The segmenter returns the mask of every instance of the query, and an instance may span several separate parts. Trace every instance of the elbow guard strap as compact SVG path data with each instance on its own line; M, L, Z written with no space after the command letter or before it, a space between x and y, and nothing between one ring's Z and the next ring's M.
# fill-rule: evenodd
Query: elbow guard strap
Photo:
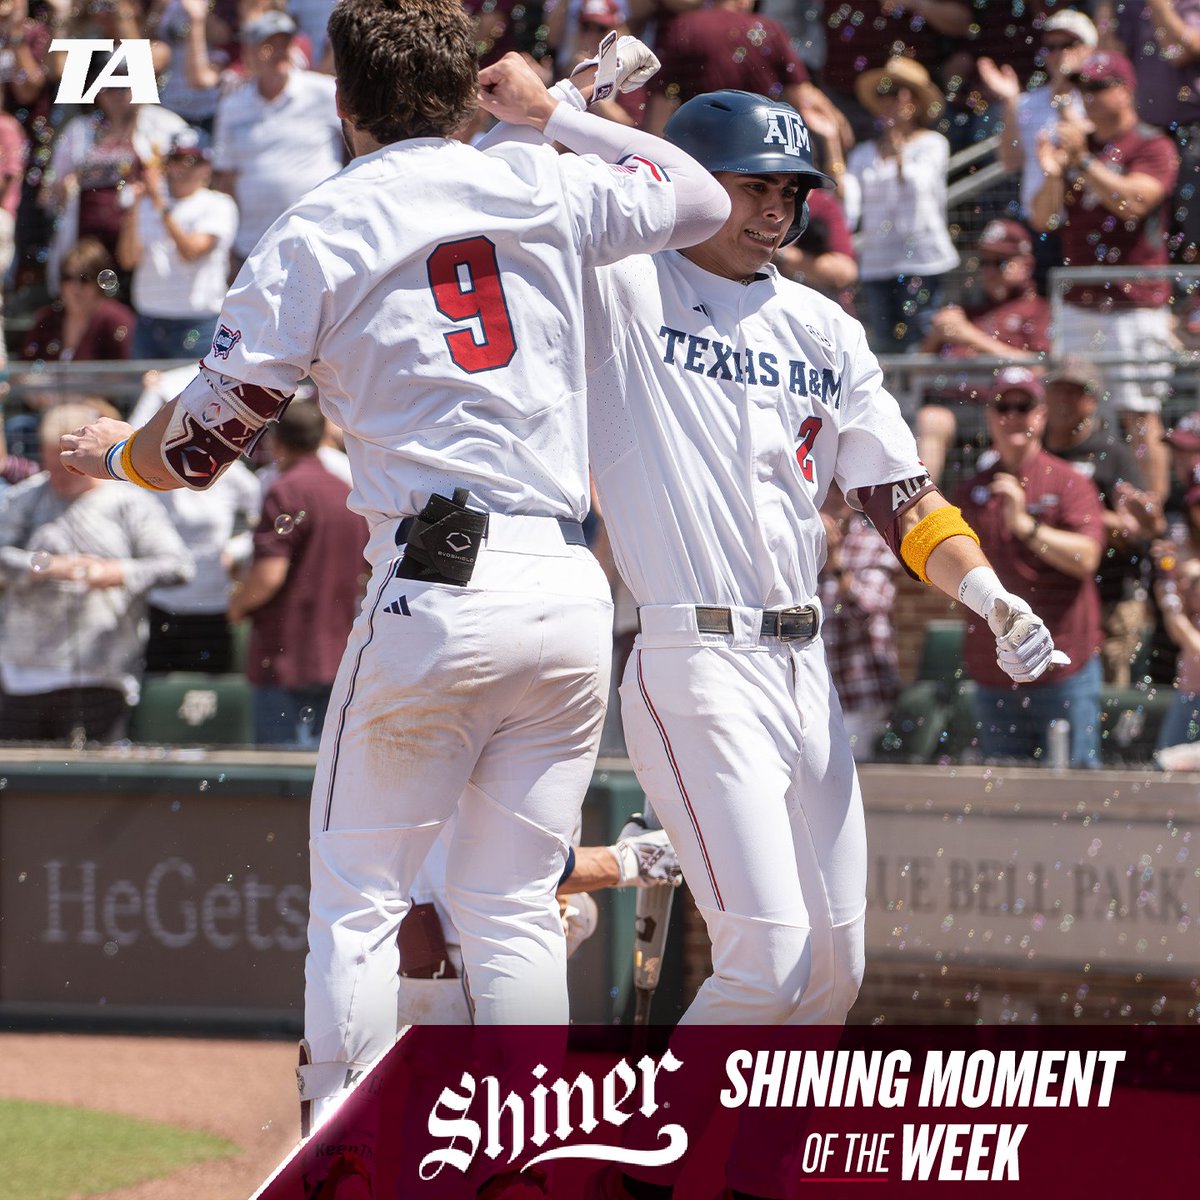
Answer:
M959 507L947 506L935 510L924 517L905 535L901 544L901 560L923 583L930 584L926 571L928 559L935 548L944 541L953 536L967 536L979 545L979 537L965 520Z
M869 487L861 487L856 490L858 504L893 553L913 578L920 578L907 563L901 553L901 537L899 518L910 508L926 495L938 491L927 472L919 476Z
M243 382L220 374L202 365L199 372L178 397L174 414L163 439L162 452L164 463L181 484L194 490L206 489L237 458L252 451L266 424L283 412L292 397L271 389Z

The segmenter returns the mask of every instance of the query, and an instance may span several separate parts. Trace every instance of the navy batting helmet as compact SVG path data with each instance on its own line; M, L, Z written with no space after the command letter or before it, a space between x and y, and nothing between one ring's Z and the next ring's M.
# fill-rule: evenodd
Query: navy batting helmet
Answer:
M696 96L679 107L667 123L662 134L712 172L734 172L748 174L786 174L800 176L795 218L781 244L788 245L802 234L808 222L807 194L815 187L836 187L835 182L814 166L809 132L799 113L787 103L744 91L724 90Z

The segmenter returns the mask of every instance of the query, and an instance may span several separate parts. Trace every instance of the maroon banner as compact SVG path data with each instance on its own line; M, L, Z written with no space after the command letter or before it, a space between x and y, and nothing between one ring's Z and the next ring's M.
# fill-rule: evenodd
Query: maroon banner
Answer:
M413 1029L258 1195L264 1200L507 1200L532 1200L541 1195L570 1200L609 1196L597 1177L617 1171L668 1186L683 1200L721 1200L731 1187L748 1196L790 1200L842 1195L880 1197L1002 1189L1004 1196L1091 1200L1116 1196L1192 1194L1200 1179L1200 1030L1190 1027L1002 1027L801 1029L711 1027L652 1030L649 1048L638 1047L629 1027Z

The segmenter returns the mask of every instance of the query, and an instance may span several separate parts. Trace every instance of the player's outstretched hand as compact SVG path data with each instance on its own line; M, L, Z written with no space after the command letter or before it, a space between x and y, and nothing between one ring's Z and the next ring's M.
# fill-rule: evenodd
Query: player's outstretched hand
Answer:
M1035 682L1051 665L1067 665L1071 661L1064 653L1055 649L1053 639L1043 621L1034 614L1027 603L1015 595L1007 594L996 598L988 617L989 626L996 637L998 665L1017 683Z
M101 479L111 478L105 467L105 456L110 448L133 433L133 427L127 423L102 416L94 422L70 433L62 435L60 439L60 460L65 468L74 473Z
M511 51L495 63L482 69L479 74L479 105L497 119L514 124L529 125L542 130L559 101L549 93L543 81L525 58L516 52Z
M666 884L677 886L683 881L677 855L664 830L648 830L642 814L634 814L622 829L616 844L610 848L617 859L620 871L620 886L634 885L644 887Z

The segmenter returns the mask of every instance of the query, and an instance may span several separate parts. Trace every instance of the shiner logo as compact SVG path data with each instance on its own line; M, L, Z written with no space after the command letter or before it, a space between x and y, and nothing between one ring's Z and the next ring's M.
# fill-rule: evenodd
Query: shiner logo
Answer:
M523 1163L521 1169L552 1159L578 1158L645 1166L661 1166L678 1160L688 1148L688 1134L680 1124L664 1124L659 1130L659 1149L635 1150L604 1140L541 1148L552 1141L565 1143L577 1132L590 1136L602 1123L619 1129L637 1112L649 1119L660 1109L654 1092L659 1071L675 1072L684 1064L667 1050L658 1062L645 1055L632 1066L622 1058L598 1082L582 1072L573 1080L558 1079L548 1086L543 1083L548 1068L538 1063L530 1072L537 1082L526 1097L516 1092L503 1093L496 1076L484 1076L481 1086L471 1074L464 1071L457 1089L444 1087L426 1122L429 1134L447 1144L425 1155L419 1166L421 1180L434 1180L447 1166L466 1174L479 1151L503 1166L516 1162L529 1146L540 1152ZM466 1115L474 1108L482 1123ZM482 1087L481 1108L475 1101Z
M99 91L106 88L124 88L130 90L134 104L158 104L159 100L150 42L146 39L122 40L114 52L114 40L83 38L79 39L54 39L50 44L49 51L66 53L66 59L59 88L55 98L58 104L92 104ZM89 85L88 78L93 56L98 53L111 55ZM124 74L118 73L123 65L126 69Z

